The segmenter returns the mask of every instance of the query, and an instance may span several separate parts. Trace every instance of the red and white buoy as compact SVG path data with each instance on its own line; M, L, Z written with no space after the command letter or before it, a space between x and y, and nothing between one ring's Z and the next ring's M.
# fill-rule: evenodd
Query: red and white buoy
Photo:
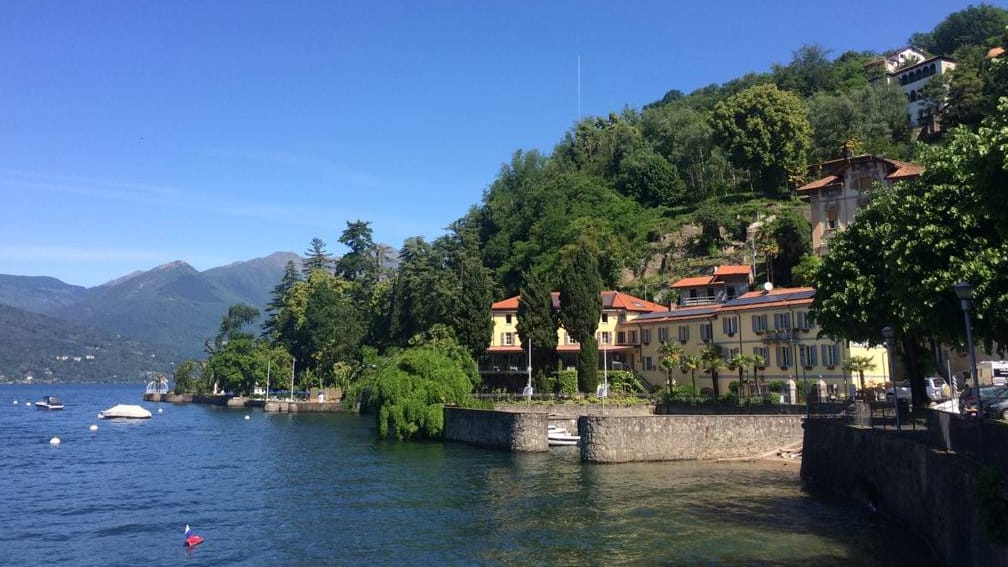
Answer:
M190 549L200 544L204 541L204 538L198 535L192 533L190 526L186 523L185 530L185 541L184 546L189 549Z

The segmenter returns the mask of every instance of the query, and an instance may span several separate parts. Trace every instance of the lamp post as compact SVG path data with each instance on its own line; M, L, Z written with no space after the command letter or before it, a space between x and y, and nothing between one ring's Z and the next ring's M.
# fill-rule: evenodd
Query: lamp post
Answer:
M523 391L523 396L526 398L527 404L530 408L531 398L533 394L532 379L532 350L531 339L528 342L528 353L527 376L527 383Z
M895 381L894 369L893 364L892 348L893 329L889 326L885 326L882 330L882 334L885 341L890 378L890 380L893 385L893 395L895 414L895 422L897 431L901 430L899 411L899 407L898 392Z
M962 281L954 285L955 292L960 301L961 306L964 316L964 320L968 350L970 357L970 376L974 390L978 415L982 408L976 366L976 361L975 350L972 333L972 326L970 317L971 303L973 295L973 286L968 282Z

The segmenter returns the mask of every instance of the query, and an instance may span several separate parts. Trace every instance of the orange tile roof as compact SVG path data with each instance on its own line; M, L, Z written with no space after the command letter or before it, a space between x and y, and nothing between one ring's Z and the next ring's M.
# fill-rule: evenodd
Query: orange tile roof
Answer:
M601 298L604 307L612 309L622 309L635 312L651 312L668 310L666 306L641 299L631 295L616 291L609 290L601 292ZM520 296L514 296L492 304L492 310L501 311L517 311L520 301ZM555 308L559 306L559 292L553 291L551 294Z
M808 183L800 187L795 191L800 192L805 192L826 187L834 184L840 182L841 178L836 175L831 175L821 179Z
M885 160L895 166L895 170L886 175L886 179L893 180L897 180L918 177L923 173L924 167L920 165L896 160Z
M604 291L603 295L611 294L611 305L613 309L622 309L635 312L656 312L669 310L666 306L645 300L623 293L616 291Z
M492 310L517 310L520 296L515 296L496 302L492 304Z
M752 268L748 265L724 265L716 267L714 274L716 276L744 275L748 276Z
M695 277L689 277L681 279L670 286L672 288L696 287L698 286L711 285L714 281L714 276L697 276Z
M987 54L987 58L996 58L1000 56L1005 53L1004 47L998 46L997 47L993 47L988 50Z

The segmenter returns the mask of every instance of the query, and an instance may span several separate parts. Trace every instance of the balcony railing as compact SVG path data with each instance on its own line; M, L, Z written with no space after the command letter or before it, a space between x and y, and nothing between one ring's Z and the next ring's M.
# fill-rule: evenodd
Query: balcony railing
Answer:
M680 306L685 307L714 304L718 302L717 296L705 296L703 297L693 297L681 298L680 302Z

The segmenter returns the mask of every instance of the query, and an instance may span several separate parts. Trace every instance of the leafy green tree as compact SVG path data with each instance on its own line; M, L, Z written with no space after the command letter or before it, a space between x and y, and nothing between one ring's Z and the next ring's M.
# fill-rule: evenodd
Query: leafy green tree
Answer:
M584 392L594 392L598 383L598 351L595 335L601 315L602 308L600 296L602 289L602 284L598 269L598 248L586 237L581 237L575 244L568 247L566 251L566 261L560 274L559 291L560 310L559 319L562 325L579 344L578 370L579 388Z
M215 343L218 347L224 343L242 338L246 338L250 339L254 337L253 333L246 331L246 329L252 326L258 318L260 314L259 310L252 306L245 304L236 304L230 306L226 315L222 317Z
M870 206L860 212L855 222L831 241L831 250L815 276L817 291L812 310L823 331L833 336L878 344L880 329L890 324L900 342L897 349L912 380L915 400L923 401L924 354L932 342L962 343L962 314L952 286L966 279L976 287L975 336L992 344L1003 344L1008 337L1008 324L1003 314L1008 311L1008 279L1000 268L1008 254L1008 214L1001 205L1008 176L1008 102L1004 102L996 115L987 118L975 134L961 127L950 134L947 145L922 148L920 159L926 170L918 180L895 185L892 190L874 192Z
M377 415L379 435L384 438L407 439L436 439L442 437L444 424L443 418L444 404L451 404L469 408L477 405L471 394L472 384L471 375L476 372L473 360L452 356L450 347L443 339L440 345L426 344L410 347L392 356L390 362L381 369L372 385L370 402ZM456 349L467 357L463 349Z
M800 98L791 92L779 90L775 85L757 85L716 104L710 118L715 141L726 148L736 166L753 171L762 189L786 188L789 176L805 170L807 153L810 146L811 134L807 111Z
M297 331L298 361L303 369L313 371L325 381L333 380L332 369L337 362L354 360L366 330L365 325L349 292L352 285L328 272L318 270L311 273L305 283L307 288L305 308Z
M556 369L556 361L557 332L559 325L558 318L553 306L552 287L544 273L538 270L533 270L524 276L519 299L516 328L521 341L525 348L531 348L533 372L538 376L544 376Z
M1008 10L982 3L976 6L971 5L964 9L951 13L930 32L914 34L910 40L911 44L919 46L932 53L949 56L964 46L990 47L997 44L1008 25Z
M793 285L792 269L798 265L803 257L811 252L811 227L808 221L792 209L783 209L770 224L766 229L776 244L776 254L772 257L770 271L774 276L775 284L785 287Z
M642 147L631 151L622 159L615 180L616 188L623 194L646 206L657 206L661 205L672 206L682 203L686 196L686 187L674 165L670 164L666 159L649 148Z
M847 92L833 94L821 92L807 100L812 131L812 158L817 161L824 161L840 157L844 149L853 147L855 153L866 153L896 157L908 157L911 150L910 145L911 131L906 110L906 100L901 88L896 85L873 85L867 84Z
M188 359L183 361L175 367L173 375L174 383L174 394L193 393L203 393L209 390L205 382L200 364L196 360Z
M683 181L686 193L680 194L677 190L670 194L665 204L672 205L700 201L711 195L726 194L731 187L732 171L727 158L713 140L712 130L703 113L689 106L685 102L681 104L668 104L645 109L641 119L641 129L646 141L675 168L675 172ZM671 186L678 190L678 183L673 180Z
M805 98L821 92L831 92L835 90L839 83L836 69L828 57L829 51L817 44L813 45L804 45L793 53L793 58L790 64L786 66L774 65L773 70L774 81L781 90L799 93Z

